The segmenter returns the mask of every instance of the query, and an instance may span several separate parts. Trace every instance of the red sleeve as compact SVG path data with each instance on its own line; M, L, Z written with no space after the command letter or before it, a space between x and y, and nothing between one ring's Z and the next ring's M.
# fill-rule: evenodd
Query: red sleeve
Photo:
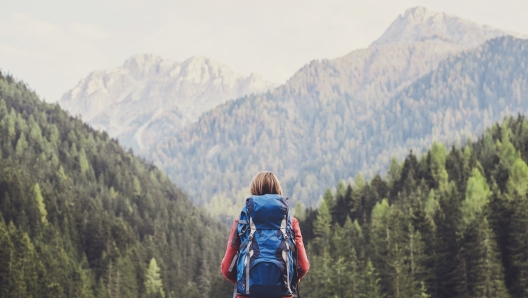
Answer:
M306 274L308 271L310 266L306 253L298 220L297 219L292 217L292 226L294 230L296 243L296 247L298 251L298 263L300 268L299 269L299 280L303 278Z
M237 230L238 219L236 219L233 224L230 234L225 254L221 264L221 270L222 274L226 279L232 283L235 283L237 276L236 267L229 273L229 268L233 260L238 252L240 244L240 238L238 237Z

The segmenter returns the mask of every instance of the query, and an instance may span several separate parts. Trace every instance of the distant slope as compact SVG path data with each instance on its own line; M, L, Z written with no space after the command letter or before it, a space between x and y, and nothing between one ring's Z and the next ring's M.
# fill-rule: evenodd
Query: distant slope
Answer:
M165 297L203 297L215 282L228 231L190 203L186 196L157 168L127 152L106 134L95 131L79 120L72 118L57 105L43 103L26 86L0 74L0 297L160 297L161 289L157 284L161 278Z
M176 132L190 123L197 121L201 114L230 99L234 99L248 94L264 92L275 86L257 75L242 76L226 66L204 57L197 56L180 63L149 54L132 56L119 68L92 72L88 77L81 80L77 86L63 95L58 104L73 115L82 115L82 119L97 129L107 131L111 137L116 137L126 147L130 147L137 151L146 150L162 138L165 131Z
M385 108L379 110L374 117L377 121L365 121L361 123L365 132L364 143L372 145L368 155L372 161L376 160L375 164L386 162L389 154L402 155L411 148L422 149L435 140L448 143L462 143L469 137L473 138L497 121L507 116L528 113L528 41L507 37L495 39L472 51L450 58L439 65L438 69L418 80L398 94L390 99ZM365 166L362 170L369 171Z
M473 38L444 38L439 40L435 35L413 36L413 40L403 42L387 41L334 60L314 61L304 67L284 85L265 95L247 97L224 105L204 115L199 122L182 131L170 141L160 145L150 156L199 203L208 204L209 210L231 214L235 212L236 199L243 194L238 192L245 187L256 171L267 169L277 172L285 187L287 194L308 204L314 204L324 192L325 185L335 185L337 179L352 176L359 170L375 171L386 164L392 154L403 155L401 151L389 152L394 143L385 141L386 135L377 134L380 130L385 132L380 116L394 102L392 98L410 86L416 80L437 68L439 63L451 55L470 49L488 38L506 33L483 27L460 19L458 32L465 30L478 34ZM408 10L404 16L407 23L395 22L396 29L415 28L417 22L422 25L445 15L431 13L421 8ZM511 54L516 59L526 59L519 53L510 51L509 47L502 47L498 50L506 57ZM448 84L474 84L463 77L452 77ZM399 144L405 151L409 148L403 139ZM522 46L523 41L511 41L513 46ZM402 123L403 118L397 116L393 121ZM496 78L504 84L509 84L504 78ZM445 35L441 26L435 26ZM377 130L367 128L379 125ZM505 97L507 104L512 100ZM381 157L378 152L387 153ZM481 55L476 52L468 55ZM388 32L395 31L389 27Z

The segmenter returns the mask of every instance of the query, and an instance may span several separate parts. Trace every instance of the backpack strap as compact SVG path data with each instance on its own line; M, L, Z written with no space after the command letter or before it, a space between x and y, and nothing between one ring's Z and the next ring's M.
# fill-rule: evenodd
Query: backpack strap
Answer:
M252 242L256 231L256 227L250 214L249 219L249 223L250 233L247 241L247 246L245 263L246 271L245 270L246 278L246 284L245 291L246 289L246 294L250 294L249 290L250 272L250 260L253 255Z
M290 276L289 263L289 259L288 252L290 251L290 247L288 243L288 236L286 231L288 215L285 215L281 223L281 225L280 230L283 235L284 242L285 246L285 248L282 253L282 256L285 262L286 266L286 274L287 272L286 285L289 292L290 293L292 293L290 285Z
M239 252L238 252L233 259L233 260L230 266L228 271L231 272L232 272L233 269L235 264L236 264L236 260L237 261L239 256Z

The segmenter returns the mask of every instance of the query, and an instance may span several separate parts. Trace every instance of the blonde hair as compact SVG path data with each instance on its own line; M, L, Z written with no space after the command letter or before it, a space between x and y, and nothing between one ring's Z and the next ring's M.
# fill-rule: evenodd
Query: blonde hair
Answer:
M282 190L280 182L276 176L271 172L267 171L263 171L255 175L251 182L250 187L250 191L252 195L278 194L282 196Z

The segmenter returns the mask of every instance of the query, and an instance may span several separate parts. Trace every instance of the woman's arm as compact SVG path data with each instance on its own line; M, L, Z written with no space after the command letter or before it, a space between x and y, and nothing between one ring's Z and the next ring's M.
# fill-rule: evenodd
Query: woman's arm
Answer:
M226 252L221 264L221 270L222 274L226 279L232 283L235 283L237 276L236 267L235 265L229 273L229 269L233 260L238 252L240 244L240 240L237 233L237 229L238 219L236 219L233 224L227 245Z
M305 276L309 269L310 265L307 257L305 248L303 242L302 236L298 220L297 219L292 217L292 226L294 230L295 236L296 247L298 251L298 263L300 268L299 269L298 276L299 274L299 280Z

